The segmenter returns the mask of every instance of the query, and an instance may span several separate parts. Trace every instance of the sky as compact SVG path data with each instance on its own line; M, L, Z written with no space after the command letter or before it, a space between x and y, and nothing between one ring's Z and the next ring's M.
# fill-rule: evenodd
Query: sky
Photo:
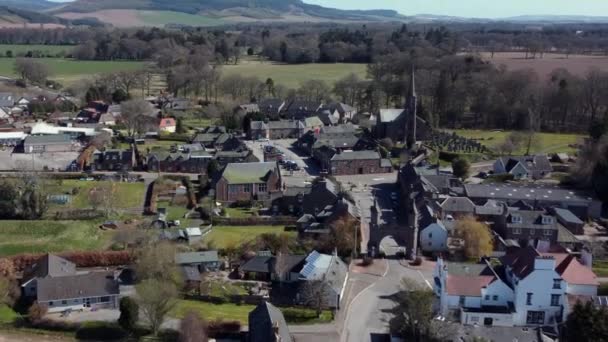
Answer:
M429 14L485 18L497 18L524 15L576 15L599 16L608 16L608 0L476 0L349 0L303 0L307 3L343 9L393 9L404 15Z

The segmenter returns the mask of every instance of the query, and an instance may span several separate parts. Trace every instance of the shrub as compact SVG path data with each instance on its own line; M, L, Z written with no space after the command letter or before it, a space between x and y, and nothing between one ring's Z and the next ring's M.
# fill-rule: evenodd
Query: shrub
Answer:
M86 322L79 327L76 332L76 338L80 340L102 340L102 341L106 340L111 341L120 340L126 337L127 333L121 327L114 323L102 322Z
M139 306L136 301L135 301L129 297L123 297L120 301L120 316L118 320L118 324L125 330L129 332L133 332L139 319Z
M33 328L59 332L72 332L77 331L80 327L80 323L74 322L59 321L48 319L41 319L30 323L29 327Z
M299 323L317 319L318 317L315 311L316 310L312 310L300 308L281 308L286 321L294 323Z
M28 320L31 322L39 322L46 314L48 310L48 308L44 305L42 305L36 302L28 309Z

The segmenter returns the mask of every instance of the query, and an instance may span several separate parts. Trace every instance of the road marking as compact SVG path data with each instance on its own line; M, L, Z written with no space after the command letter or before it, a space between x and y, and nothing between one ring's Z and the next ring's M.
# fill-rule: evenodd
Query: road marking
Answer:
M423 279L428 287L432 290L433 290L433 288L429 282L424 276L420 270L417 270L417 271L422 279Z

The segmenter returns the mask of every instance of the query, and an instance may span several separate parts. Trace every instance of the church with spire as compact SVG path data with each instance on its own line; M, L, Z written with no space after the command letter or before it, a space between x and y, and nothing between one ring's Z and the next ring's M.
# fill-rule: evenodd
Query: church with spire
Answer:
M430 136L431 128L425 120L417 116L417 107L418 101L415 88L415 74L414 67L412 66L407 97L404 108L392 109L380 109L374 132L377 139L390 138L394 143L403 142L409 151L415 147L417 141L421 141L426 139Z

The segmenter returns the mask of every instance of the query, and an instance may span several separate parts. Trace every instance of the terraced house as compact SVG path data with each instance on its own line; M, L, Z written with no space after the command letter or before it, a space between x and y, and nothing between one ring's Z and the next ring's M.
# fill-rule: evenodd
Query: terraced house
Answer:
M277 198L281 197L285 188L280 169L277 163L271 162L261 163L232 163L227 165L216 185L216 201L224 203L231 203L239 201L260 201L268 203Z

